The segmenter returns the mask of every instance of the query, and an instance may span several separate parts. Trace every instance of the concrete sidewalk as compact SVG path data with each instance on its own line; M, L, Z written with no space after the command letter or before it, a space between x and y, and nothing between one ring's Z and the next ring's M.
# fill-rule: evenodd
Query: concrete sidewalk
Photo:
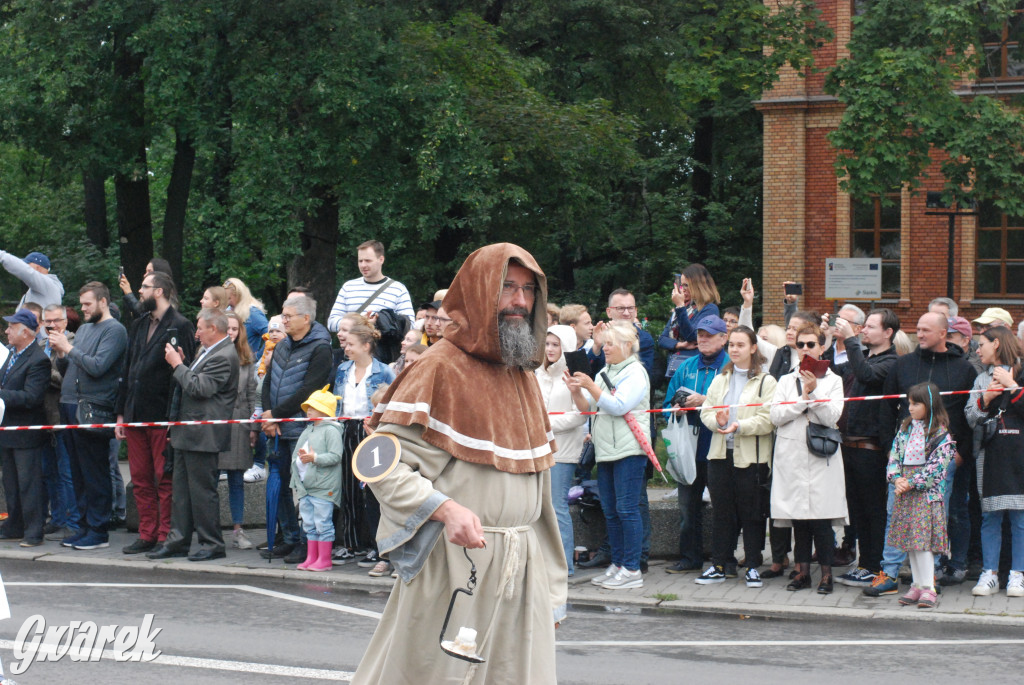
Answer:
M603 571L580 570L569 581L569 601L576 604L668 610L725 613L739 616L826 617L889 620L904 620L1024 626L1024 598L1007 598L1004 590L991 597L975 597L971 594L972 582L945 588L934 610L898 606L896 595L874 599L866 597L858 589L837 585L832 595L818 595L813 589L796 592L786 591L786 578L767 580L761 589L746 588L742 576L714 585L695 585L696 572L676 575L664 572L669 562L652 560L643 588L615 591L601 589L591 584L590 579ZM20 559L63 565L53 569L64 580L74 580L74 564L103 565L118 568L177 570L219 576L216 582L244 582L243 577L267 577L332 583L342 587L366 591L387 592L395 581L390 578L371 578L353 562L319 573L303 572L278 560L268 562L260 558L257 551L229 549L227 558L208 562L191 562L181 558L157 562L140 555L123 555L120 549L137 538L133 533L117 531L110 534L110 548L81 551L61 547L57 542L47 542L40 548L23 549L13 542L0 542L0 559ZM266 540L261 531L248 530L254 544ZM837 568L837 575L846 570Z

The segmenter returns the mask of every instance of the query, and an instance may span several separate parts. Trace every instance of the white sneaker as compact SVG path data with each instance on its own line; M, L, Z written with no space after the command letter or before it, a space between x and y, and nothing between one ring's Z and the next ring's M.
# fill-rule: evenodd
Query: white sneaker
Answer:
M635 571L630 571L622 567L614 576L605 580L601 587L608 589L623 589L638 588L643 586L643 580L642 573L639 569Z
M228 477L227 473L225 471L221 471L219 477L219 481L226 481Z
M606 570L605 573L596 577L591 580L592 585L602 586L605 581L615 576L622 568L612 563Z
M667 501L674 501L678 499L678 487L662 495L661 499Z
M242 550L247 550L253 548L253 544L242 529L232 531L232 547Z
M999 588L999 583L997 574L991 570L985 570L981 574L977 583L972 590L972 595L977 596L989 596L997 593Z
M1009 578L1006 590L1008 597L1024 597L1024 574L1020 571L1010 571Z
M265 479L267 474L265 468L257 465L253 465L243 474L243 480L248 483L257 482Z

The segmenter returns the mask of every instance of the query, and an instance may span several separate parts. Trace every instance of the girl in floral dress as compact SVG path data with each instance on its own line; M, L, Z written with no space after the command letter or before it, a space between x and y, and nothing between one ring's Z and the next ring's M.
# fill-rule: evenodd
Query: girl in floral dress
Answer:
M892 510L887 542L891 546L907 551L913 576L913 586L899 601L901 605L917 604L918 608L933 608L937 601L934 583L934 555L948 553L949 544L943 505L943 492L948 464L956 451L956 445L947 429L948 417L938 387L930 383L920 383L908 390L909 418L904 421L895 439L887 467L887 479L894 484L896 497Z

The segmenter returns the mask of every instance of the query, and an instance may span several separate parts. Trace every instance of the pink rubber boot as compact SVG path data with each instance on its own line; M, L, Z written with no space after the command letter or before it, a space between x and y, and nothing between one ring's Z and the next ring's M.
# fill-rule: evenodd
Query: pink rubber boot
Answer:
M310 566L318 561L318 551L317 542L312 540L307 540L307 557L304 562L301 563L296 567L300 570L311 570Z
M309 571L324 571L332 569L332 549L333 541L320 541L316 543L319 547L319 559L307 567Z

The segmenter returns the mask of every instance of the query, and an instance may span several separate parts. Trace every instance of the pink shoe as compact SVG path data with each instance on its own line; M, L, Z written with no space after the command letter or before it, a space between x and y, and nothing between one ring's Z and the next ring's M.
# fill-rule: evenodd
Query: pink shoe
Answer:
M316 541L308 540L307 543L307 557L304 562L301 563L296 567L300 570L308 570L310 566L318 561L318 549Z
M918 608L928 609L936 607L937 602L937 594L932 588L921 592L918 603Z
M308 570L316 572L330 570L333 564L331 555L332 549L332 541L320 541L316 543L319 549L319 558L313 563L308 566Z
M916 604L922 596L923 590L916 586L912 586L908 592L898 600L899 604L904 606Z

